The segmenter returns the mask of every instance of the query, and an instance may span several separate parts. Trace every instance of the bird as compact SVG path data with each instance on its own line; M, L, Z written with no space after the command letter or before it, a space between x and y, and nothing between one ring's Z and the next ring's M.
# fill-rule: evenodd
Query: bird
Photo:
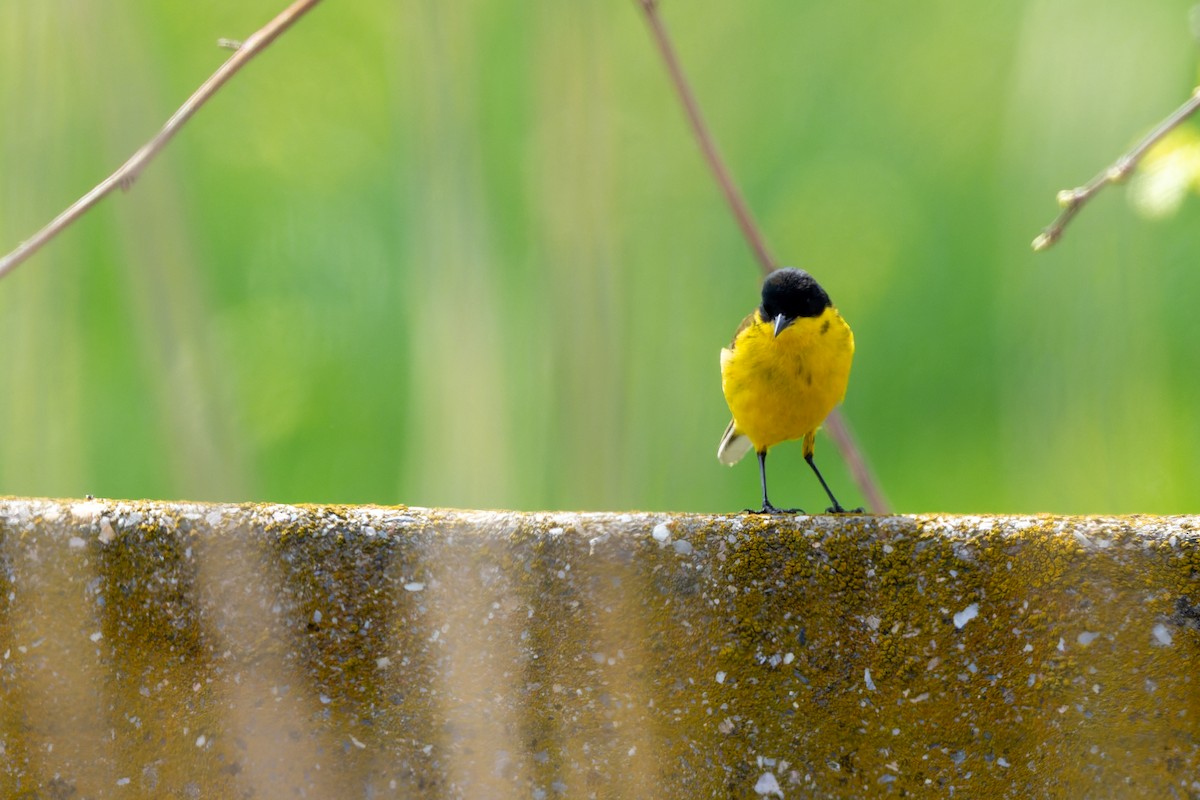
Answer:
M833 494L814 461L815 432L845 396L855 348L853 333L819 283L805 270L789 267L771 271L762 285L761 304L745 318L720 356L722 387L732 418L720 442L717 455L720 462L732 466L753 448L758 458L762 491L762 509L745 509L750 513L772 514L805 513L800 509L780 509L771 504L767 492L766 457L770 448L784 441L803 439L803 455L831 501L828 513L847 513Z

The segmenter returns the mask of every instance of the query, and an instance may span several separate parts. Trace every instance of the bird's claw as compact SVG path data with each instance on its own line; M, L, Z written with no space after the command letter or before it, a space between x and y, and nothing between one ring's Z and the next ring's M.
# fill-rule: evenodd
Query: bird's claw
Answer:
M801 514L805 513L803 509L796 508L792 509L781 509L769 504L765 504L761 509L755 509L749 508L745 509L745 513L755 514L770 515Z

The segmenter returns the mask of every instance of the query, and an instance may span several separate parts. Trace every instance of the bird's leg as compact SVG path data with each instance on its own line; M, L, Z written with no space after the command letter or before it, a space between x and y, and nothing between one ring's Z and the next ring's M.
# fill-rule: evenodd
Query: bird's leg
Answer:
M815 463L813 455L810 453L805 455L805 459L814 472L828 496L833 506L827 509L827 513L837 514L842 513L863 513L863 508L852 509L848 511L837 501Z
M762 496L763 504L761 510L750 509L746 509L746 513L772 514L805 513L800 509L780 509L773 506L769 501L767 491L765 463L766 459L766 449L757 452L760 470L760 478L762 490Z
M812 453L816 448L817 431L809 431L804 438L804 461L809 462L809 465L817 476L817 480L821 482L821 486L829 497L829 503L834 504L826 509L826 513L862 513L863 509L854 509L846 511L830 491L828 483L824 482L824 478L816 462L812 460Z

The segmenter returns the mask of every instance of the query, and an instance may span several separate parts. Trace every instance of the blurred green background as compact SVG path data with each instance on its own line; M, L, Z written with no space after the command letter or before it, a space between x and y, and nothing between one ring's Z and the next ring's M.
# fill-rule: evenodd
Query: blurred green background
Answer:
M714 455L728 416L719 387L718 351L756 301L760 274L703 164L634 0L328 2L303 19L207 105L128 193L112 197L0 284L0 494L381 503L534 509L738 510L759 498L752 458L729 470ZM1184 0L838 3L767 0L702 4L665 0L662 12L722 149L779 260L814 272L855 329L859 349L844 410L894 506L905 512L1200 512L1200 324L1200 198L1190 198L1170 220L1148 221L1131 210L1124 187L1101 194L1050 253L1032 254L1028 242L1055 215L1054 192L1084 182L1187 96L1196 76L1196 46ZM247 36L281 9L282 2L9 0L0 4L0 250L10 250L130 156L226 56L215 40ZM772 451L772 497L783 505L826 505L795 444ZM846 505L862 503L830 440L821 437L817 460Z

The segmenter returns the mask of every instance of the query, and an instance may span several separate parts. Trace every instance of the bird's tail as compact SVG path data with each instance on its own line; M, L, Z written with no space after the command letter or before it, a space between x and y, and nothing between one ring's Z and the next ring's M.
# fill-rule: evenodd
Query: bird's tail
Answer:
M736 430L732 420L725 431L718 448L717 457L722 464L731 466L740 461L751 448L751 443L748 438Z

